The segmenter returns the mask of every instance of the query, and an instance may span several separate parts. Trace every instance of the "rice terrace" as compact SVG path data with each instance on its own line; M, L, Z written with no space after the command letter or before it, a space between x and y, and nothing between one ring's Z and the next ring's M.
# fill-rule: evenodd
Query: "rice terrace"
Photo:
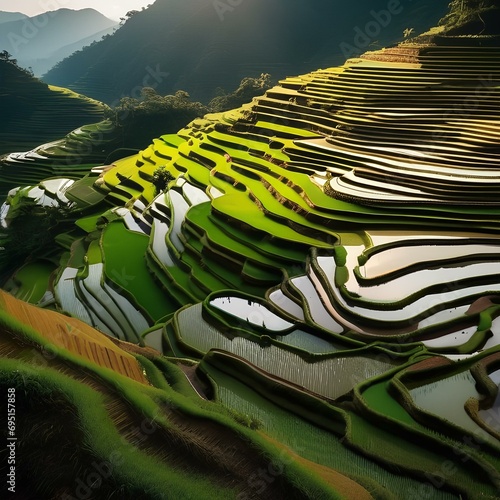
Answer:
M158 0L139 11L129 11L117 29L58 63L47 75L37 78L0 45L0 273L0 384L5 403L2 409L1 498L26 500L63 499L262 499L443 500L500 499L500 0L360 2L360 7L323 0L294 0L288 11L280 1ZM140 89L140 95L122 95L112 81L118 71L120 45L142 38L150 53L190 50L185 33L210 26L214 33L207 58L183 63L207 71L200 95L213 84L211 100L195 101L184 88L194 75L187 70L174 81L162 66L165 81ZM267 10L271 20L283 11L283 24L254 30L274 51L291 50L278 34L290 21L319 37L310 21L333 13L344 34L325 39L307 57L297 54L297 71L263 56L262 68L237 27ZM247 74L233 92L218 88L212 72L215 66L231 72L225 36L233 36ZM163 14L169 27L161 34L143 28ZM314 69L299 66L322 61L328 50L340 60ZM138 49L139 72L156 64ZM344 16L359 16L356 27L341 28ZM0 12L0 24L12 21L14 13ZM92 73L99 66L109 66L109 76ZM82 77L79 72L92 57L95 62ZM57 85L56 78L67 78L68 89Z

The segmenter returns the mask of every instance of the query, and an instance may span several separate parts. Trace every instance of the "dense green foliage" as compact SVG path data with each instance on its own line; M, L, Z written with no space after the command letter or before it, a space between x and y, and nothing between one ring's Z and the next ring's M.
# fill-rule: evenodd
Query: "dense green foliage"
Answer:
M254 97L261 95L272 86L271 83L271 75L267 74L262 74L257 78L247 77L242 80L238 88L231 93L227 94L221 88L220 94L209 102L208 107L211 112L220 112L239 107L246 103L251 102Z
M77 216L70 207L42 206L35 204L33 200L20 195L13 203L11 210L11 223L7 228L0 228L0 236L4 248L0 254L0 276L4 276L32 256L53 255L55 250L54 243L55 237L66 230L71 229Z
M476 31L482 35L487 35L498 34L498 26L500 22L500 6L498 0L453 0L450 5L450 11L442 20L440 24L445 27L450 34L461 35Z
M188 93L184 91L180 90L173 95L160 96L154 88L148 87L141 88L141 98L124 97L120 100L119 104L108 112L108 116L120 124L131 122L147 117L151 119L156 115L167 116L173 120L182 123L189 123L189 121L204 114L209 110L198 102L192 102Z
M158 193L162 192L166 189L168 185L174 178L171 173L167 170L165 166L159 166L154 172L152 181Z
M140 97L123 97L116 106L107 110L106 115L117 127L116 133L127 146L139 145L144 148L152 137L167 133L175 132L190 122L210 112L220 112L232 109L250 101L255 97L263 94L271 85L271 76L263 73L259 78L245 77L233 92L226 93L223 89L219 89L219 95L213 99L206 105L192 100L187 91L177 90L173 95L160 95L154 87L143 87L140 92Z

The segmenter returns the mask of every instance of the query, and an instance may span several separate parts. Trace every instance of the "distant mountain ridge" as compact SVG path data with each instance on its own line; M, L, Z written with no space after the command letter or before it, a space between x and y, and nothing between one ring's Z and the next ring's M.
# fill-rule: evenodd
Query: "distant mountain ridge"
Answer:
M62 8L58 10L45 13L37 16L0 23L0 49L9 51L18 61L19 65L25 68L32 68L36 76L40 76L46 72L59 61L74 52L112 32L117 27L117 23L93 9L74 10ZM0 20L4 14L11 13L0 13Z
M10 12L0 11L0 24L3 24L9 22L21 20L27 18L28 16L19 12Z
M151 7L134 15L111 37L67 58L44 76L45 81L70 88L110 104L124 96L136 97L141 86L154 86L159 93L172 93L179 89L187 90L194 100L206 102L213 97L216 87L235 88L242 78L267 72L277 79L293 74L304 73L319 67L326 67L341 63L349 56L360 54L370 48L376 49L402 40L405 29L412 28L418 32L436 23L446 12L448 0L415 0L411 2L396 0L359 0L354 7L338 0L254 0L233 6L224 1L194 0L157 0ZM407 27L408 19L414 24Z

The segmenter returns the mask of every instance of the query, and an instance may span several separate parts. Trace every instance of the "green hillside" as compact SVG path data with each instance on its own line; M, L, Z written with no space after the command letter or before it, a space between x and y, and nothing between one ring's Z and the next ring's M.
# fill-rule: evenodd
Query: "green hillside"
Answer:
M80 126L63 137L35 147L27 151L17 150L0 158L0 197L5 197L10 190L20 185L32 185L48 177L68 177L76 179L87 175L92 168L137 152L148 145L153 135L165 133L174 133L195 118L203 116L210 109L216 110L227 109L248 101L270 87L269 75L262 75L258 78L245 78L234 92L220 95L207 106L191 101L185 91L178 91L174 95L160 96L153 88L144 88L139 99L125 98L112 110L93 101L65 89L48 88L51 92L44 106L39 105L29 122L14 118L14 104L23 101L23 95L32 83L36 89L32 96L41 91L38 82L21 72L12 73L24 83L16 88L14 79L10 87L13 93L5 97L7 118L12 112L12 121L16 126L16 134L5 132L6 143L5 148L31 146L33 137L38 136L35 130L40 124L35 118L47 115L46 106L58 102L61 110L66 109L55 98L59 95L65 98L64 105L74 104L77 98L81 104L92 104L99 108L99 113L107 118L103 121Z
M136 97L142 86L152 86L161 94L171 94L180 89L185 90L197 101L206 103L216 95L216 89L220 87L227 91L236 87L245 76L257 77L262 73L269 73L275 79L341 63L348 57L360 54L370 48L379 48L400 41L406 28L413 28L417 33L436 23L445 12L448 0L421 0L391 3L394 13L387 12L387 0L361 0L354 9L339 0L253 0L249 2L208 2L204 0L157 0L151 7L134 15L112 36L64 60L43 77L46 82L72 89L110 104L115 103L123 96Z
M0 59L0 104L2 111L2 120L0 124L0 154L15 151L25 151L41 144L59 139L71 131L82 125L100 121L103 117L106 106L99 102L75 93L69 90L47 85L35 79L7 60Z

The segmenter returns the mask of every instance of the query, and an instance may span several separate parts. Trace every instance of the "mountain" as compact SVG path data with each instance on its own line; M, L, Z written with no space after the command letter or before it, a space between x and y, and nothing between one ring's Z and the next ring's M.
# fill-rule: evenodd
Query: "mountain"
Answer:
M8 23L9 22L22 20L28 17L24 14L17 12L10 12L0 11L0 24Z
M19 65L25 68L32 68L36 76L43 74L56 63L74 51L78 50L109 33L117 26L116 22L109 19L93 9L72 10L63 8L36 16L0 24L0 49L9 51L18 61ZM69 48L58 53L64 46Z
M85 47L89 46L107 36L112 34L116 28L115 24L96 33L94 33L87 37L64 46L56 50L48 57L31 61L31 63L28 67L32 68L35 75L40 76L44 74L62 60ZM27 65L30 61L25 61Z
M200 0L158 0L151 7L134 15L112 36L64 60L44 76L44 81L70 88L108 103L113 102L124 96L136 97L141 86L153 86L161 94L171 93L179 89L187 90L195 100L206 102L213 97L217 87L235 88L243 77L269 73L276 79L343 62L348 57L361 54L368 48L379 48L401 40L405 29L412 28L417 32L436 23L446 12L448 0L415 0L409 5L395 0L389 3L392 12L388 11L387 0L360 0L354 9L339 0L253 0L231 7L227 2Z

